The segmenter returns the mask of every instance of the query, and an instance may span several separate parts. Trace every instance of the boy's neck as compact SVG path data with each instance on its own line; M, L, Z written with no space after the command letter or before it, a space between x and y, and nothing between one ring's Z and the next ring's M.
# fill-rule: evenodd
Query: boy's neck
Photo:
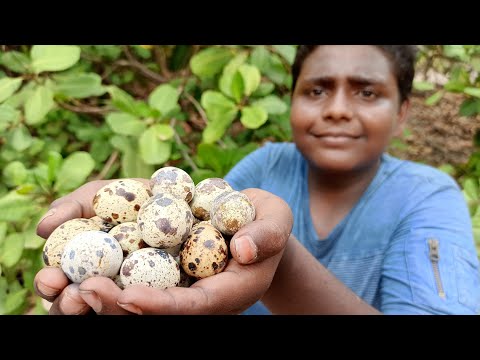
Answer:
M380 166L380 159L375 163L368 167L354 171L346 172L332 172L319 169L309 165L308 181L310 190L321 192L350 192L350 191L363 193L369 185L375 176Z

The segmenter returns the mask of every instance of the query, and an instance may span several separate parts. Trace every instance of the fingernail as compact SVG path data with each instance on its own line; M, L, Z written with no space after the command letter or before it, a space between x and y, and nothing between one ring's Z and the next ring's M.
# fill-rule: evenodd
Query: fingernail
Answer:
M124 309L130 312L134 313L138 315L142 315L143 313L141 309L135 305L127 303L128 304L122 303L117 302L118 305Z
M43 284L44 283L36 282L36 287L38 291L42 294L47 297L52 297L56 296L60 292L58 289L54 289Z
M80 293L85 302L89 304L92 309L97 313L101 311L102 307L102 303L99 297L96 293L96 292L89 290L79 290Z
M57 210L58 209L54 208L50 210L38 221L37 226L44 220L48 217L49 217L55 214Z
M247 264L253 261L257 258L257 248L251 237L247 236L241 236L235 240L235 249L238 256L242 264Z

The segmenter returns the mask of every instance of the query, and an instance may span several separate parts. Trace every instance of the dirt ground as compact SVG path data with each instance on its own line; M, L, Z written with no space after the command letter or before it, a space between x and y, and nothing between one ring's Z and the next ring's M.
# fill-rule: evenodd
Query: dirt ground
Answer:
M389 152L398 157L437 166L444 164L456 165L466 163L473 149L473 136L480 127L480 116L472 117L463 117L458 114L458 110L463 100L461 96L454 94L446 94L440 102L433 106L427 106L424 102L426 97L417 94L412 97L412 105L406 127L410 133L400 139L407 147L390 147Z

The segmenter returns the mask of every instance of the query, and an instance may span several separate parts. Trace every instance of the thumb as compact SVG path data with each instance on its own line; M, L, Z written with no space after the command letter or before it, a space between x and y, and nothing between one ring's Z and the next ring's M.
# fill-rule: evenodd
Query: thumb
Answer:
M287 203L279 197L263 190L257 189L248 189L243 191L249 198L254 206L256 211L256 216L254 221L242 227L232 238L230 244L230 250L234 259L241 264L248 264L258 262L273 256L277 254L283 250L290 235L293 224L293 215Z

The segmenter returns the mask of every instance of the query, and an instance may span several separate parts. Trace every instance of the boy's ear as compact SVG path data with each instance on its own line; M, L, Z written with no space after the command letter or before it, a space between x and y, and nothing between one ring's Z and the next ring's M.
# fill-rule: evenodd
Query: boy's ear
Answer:
M407 120L411 104L409 99L407 99L401 104L398 115L397 120L396 126L394 132L394 136L401 136Z

